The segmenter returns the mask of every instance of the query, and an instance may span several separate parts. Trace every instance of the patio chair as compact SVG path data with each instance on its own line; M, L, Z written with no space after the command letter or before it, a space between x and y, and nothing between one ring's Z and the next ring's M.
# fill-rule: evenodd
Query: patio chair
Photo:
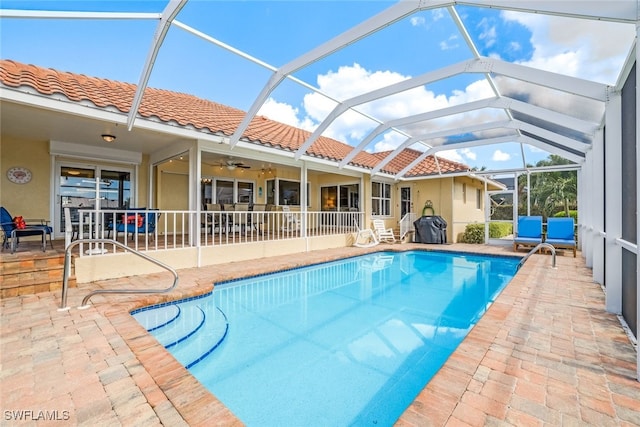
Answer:
M564 248L573 250L574 259L576 256L577 246L575 237L574 224L574 219L570 217L564 218L548 218L547 223L547 233L545 243L548 243L554 246L554 248Z
M155 210L137 209L129 208L123 216L122 221L117 224L115 228L116 232L116 241L118 238L118 233L122 232L131 234L132 239L135 233L142 234L153 239L157 220L161 214Z
M206 215L206 224L209 229L211 234L214 232L215 228L221 228L221 216L220 212L222 209L220 204L214 203L216 204L206 204L206 212L202 215ZM203 219L203 225L205 222Z
M377 237L378 241L383 242L391 243L395 243L396 239L392 228L386 228L383 220L373 220L373 228Z
M251 223L251 226L255 228L257 232L263 233L263 227L265 219L266 211L266 204L254 204L253 207L250 219Z
M353 246L364 248L372 247L377 245L380 243L376 236L375 232L370 228L360 229L356 220L355 224L357 231L354 241Z
M542 216L520 216L518 219L518 226L517 233L513 241L513 251L517 251L518 246L534 247L542 242Z
M241 234L245 234L250 223L249 204L245 203L237 203L234 205L234 209L235 215L234 213L233 221L234 225L238 226Z
M11 253L14 253L19 243L20 236L35 236L40 235L42 238L42 248L44 253L46 250L46 236L48 236L51 247L53 250L52 237L52 228L48 225L48 221L41 219L24 219L24 228L20 228L14 223L13 218L6 208L0 206L0 221L3 232L2 250L11 247Z
M232 212L234 212L235 208L234 204L224 203L226 204L220 204L221 210L225 212L222 217L225 229L225 233L229 232L233 232L235 227L234 220L234 216Z
M297 214L293 212L291 212L289 206L284 205L286 206L282 206L283 215L284 219L282 230L287 231L295 231L300 229L300 220Z

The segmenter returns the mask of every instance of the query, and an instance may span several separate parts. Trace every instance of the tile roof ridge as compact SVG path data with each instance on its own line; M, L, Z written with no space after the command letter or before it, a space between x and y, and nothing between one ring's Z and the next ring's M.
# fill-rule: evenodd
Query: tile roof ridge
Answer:
M437 156L438 162L442 162L457 166L465 168L470 169L470 166L466 164L452 160L442 156ZM424 153L420 151L412 148L407 147L402 150L404 152L410 153L417 156ZM381 159L383 159L389 154L393 152L393 150L386 150L388 151L383 151L375 153L374 154ZM433 158L437 153L431 154L426 158Z

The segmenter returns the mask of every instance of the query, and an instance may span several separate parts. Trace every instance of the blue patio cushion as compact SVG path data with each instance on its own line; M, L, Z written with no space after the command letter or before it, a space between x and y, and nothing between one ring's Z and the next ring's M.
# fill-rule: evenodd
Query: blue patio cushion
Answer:
M16 226L13 221L13 218L5 207L0 207L0 222L3 230L5 234L5 239L9 238L14 230L16 230ZM47 234L52 233L52 227L48 226L44 224L33 224L27 223L25 229L20 229L15 232L18 233L22 236L41 235L43 228Z
M574 245L576 244L574 232L574 219L569 217L570 218L548 218L547 225L547 236L545 240L548 243L553 244Z
M0 222L5 233L8 231L11 232L12 230L13 219L7 210L3 207L1 207L0 210Z
M127 209L127 223L119 223L116 227L116 231L119 232L135 233L136 231L139 233L152 232L155 230L156 220L159 214L156 210L147 210L144 208L140 209ZM128 216L135 216L140 215L144 218L142 222L136 221L128 221ZM130 211L144 211L144 213L138 213L136 212L130 213Z
M25 229L17 229L13 221L13 218L6 208L0 206L0 225L4 233L2 245L4 247L8 247L9 241L12 237L12 232L16 237L16 239L23 236L42 236L43 231L51 239L51 234L53 231L52 227L44 224L31 224L27 223Z
M542 216L520 216L518 219L518 226L517 235L515 240L522 242L526 241L530 243L538 242L538 243L542 241Z

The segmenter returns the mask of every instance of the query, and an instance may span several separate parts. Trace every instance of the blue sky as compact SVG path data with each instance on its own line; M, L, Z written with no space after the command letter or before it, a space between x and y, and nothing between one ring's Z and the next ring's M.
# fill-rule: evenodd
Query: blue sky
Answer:
M456 8L481 55L613 84L629 49L635 29L619 25L469 7ZM191 0L178 16L177 20L272 66L279 67L392 5L386 1L225 1ZM335 99L344 100L370 90L471 58L471 52L446 9L419 12L297 72L295 76ZM125 20L109 21L9 19L0 19L0 57L56 69L133 83L138 82L156 26L156 21ZM149 86L188 93L245 110L249 108L271 74L267 69L173 26L162 46L149 82ZM401 114L411 114L493 96L481 75L462 75L358 107L362 112L381 120L390 120ZM336 105L324 96L290 81L286 81L274 91L259 114L312 131ZM131 12L162 12L166 1L4 1L0 4L3 9L14 9ZM474 166L498 169L523 166L520 145L511 143L441 153L446 157ZM354 145L379 124L361 114L351 113L335 121L324 134ZM406 131L425 132L457 127L501 113L490 111L420 124ZM366 149L372 151L391 150L407 137L390 131L373 141ZM525 146L526 161L530 164L547 157L548 153ZM516 90L504 82L504 91Z

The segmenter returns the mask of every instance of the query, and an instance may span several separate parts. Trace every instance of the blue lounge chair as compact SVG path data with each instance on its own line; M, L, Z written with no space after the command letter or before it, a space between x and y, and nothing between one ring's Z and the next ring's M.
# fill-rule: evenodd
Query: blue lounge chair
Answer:
M516 236L514 237L513 246L513 250L517 252L518 246L530 246L532 247L542 243L542 216L520 216L518 219L518 227Z
M572 249L574 258L576 257L577 244L576 243L574 227L574 219L570 217L565 218L548 218L547 223L547 233L545 242L550 244L557 248L565 248Z
M118 233L122 232L131 234L131 238L133 238L135 233L142 235L154 237L156 226L156 222L160 214L157 210L152 210L129 208L123 216L122 221L116 225L116 241L118 237Z
M43 252L46 252L46 236L48 236L51 247L53 250L52 237L52 228L47 225L47 221L43 220L25 220L26 223L24 228L19 228L13 223L13 218L10 214L4 207L0 207L0 225L3 231L3 235L2 250L3 250L11 246L11 253L14 253L19 243L19 238L22 236L36 236L40 235L42 238L42 244Z

